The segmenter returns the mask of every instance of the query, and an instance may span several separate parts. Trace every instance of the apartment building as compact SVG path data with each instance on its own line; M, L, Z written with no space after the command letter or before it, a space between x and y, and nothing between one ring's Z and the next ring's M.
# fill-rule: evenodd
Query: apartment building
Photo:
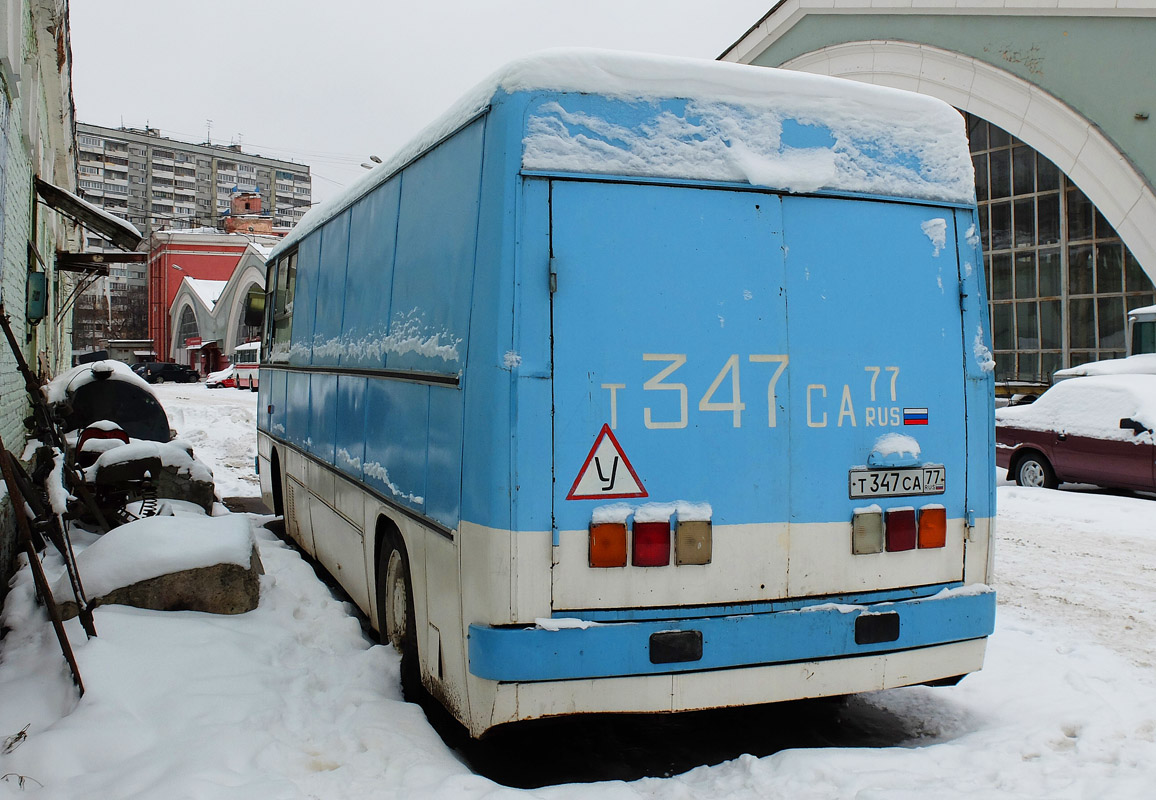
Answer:
M310 167L306 165L242 152L240 145L195 144L161 136L157 129L111 128L77 122L78 186L87 200L133 223L148 240L154 232L222 228L222 218L230 212L230 199L237 193L259 194L265 213L272 215L274 228L290 228L302 217L312 203ZM100 348L104 339L141 338L146 334L147 283L145 263L111 265L108 277L99 279L78 302L73 345L80 350ZM85 244L88 251L106 251L107 242L92 235Z

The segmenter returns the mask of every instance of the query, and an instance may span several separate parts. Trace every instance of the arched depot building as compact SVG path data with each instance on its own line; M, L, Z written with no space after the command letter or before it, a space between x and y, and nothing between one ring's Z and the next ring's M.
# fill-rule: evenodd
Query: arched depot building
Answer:
M826 74L920 92L948 101L965 115L974 165L991 309L998 382L1049 383L1056 369L1126 354L1126 311L1153 304L1156 263L1156 0L783 0L721 56L721 60Z

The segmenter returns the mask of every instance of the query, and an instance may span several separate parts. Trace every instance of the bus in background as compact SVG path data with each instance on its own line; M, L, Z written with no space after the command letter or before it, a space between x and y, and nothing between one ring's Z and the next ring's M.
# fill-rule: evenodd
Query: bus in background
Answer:
M233 368L235 384L238 389L248 389L252 391L257 391L259 384L260 341L254 341L237 344L231 356Z
M474 736L518 720L588 712L677 712L955 681L981 667L996 608L990 577L994 507L993 374L971 162L962 117L939 100L881 87L768 68L606 52L554 51L507 66L354 187L308 214L269 257L258 422L261 493L296 542L328 569L401 656L402 685L432 693Z

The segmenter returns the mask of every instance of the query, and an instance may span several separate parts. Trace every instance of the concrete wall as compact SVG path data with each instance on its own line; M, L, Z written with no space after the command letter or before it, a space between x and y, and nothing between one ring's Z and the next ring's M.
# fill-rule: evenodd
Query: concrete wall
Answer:
M1094 123L1146 175L1149 185L1156 183L1156 79L1156 19L1148 17L983 16L928 14L811 14L800 19L787 34L775 41L751 63L775 67L804 54L836 44L872 40L894 40L928 44L984 61L1040 87L1059 98ZM1135 120L1135 113L1151 113L1148 121Z

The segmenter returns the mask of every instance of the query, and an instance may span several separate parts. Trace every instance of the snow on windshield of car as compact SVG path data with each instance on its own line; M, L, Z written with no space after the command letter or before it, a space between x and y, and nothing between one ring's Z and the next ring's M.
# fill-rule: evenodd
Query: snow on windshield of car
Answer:
M1118 375L1081 377L1057 383L1032 404L998 409L995 413L997 423L1029 430L1054 430L1082 436L1131 441L1152 441L1152 431L1137 434L1132 429L1120 428L1121 420L1131 418L1151 429L1156 426L1156 375Z

